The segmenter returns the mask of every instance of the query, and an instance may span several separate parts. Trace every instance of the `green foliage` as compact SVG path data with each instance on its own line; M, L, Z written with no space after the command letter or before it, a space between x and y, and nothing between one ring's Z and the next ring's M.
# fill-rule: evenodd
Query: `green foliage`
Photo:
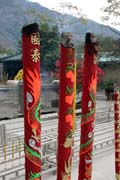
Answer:
M101 57L101 55L105 55L109 57L111 56L118 57L120 58L120 39L115 39L112 37L105 37L98 35L100 36L96 36L99 43L99 57ZM82 58L81 56L84 52L84 41L82 44L78 43L76 47L76 49L77 59L81 59Z
M120 39L115 39L111 37L106 37L98 36L98 38L97 38L99 42L100 47L99 50L99 54L101 54L101 52L105 54L110 57L110 56L119 57L120 57Z
M114 44L113 43L114 39L111 37L105 37L99 36L98 39L100 46L100 51L104 52L108 52L112 50Z
M113 41L113 51L112 55L116 57L120 57L120 38L118 39Z
M99 83L97 87L98 87L98 89L106 90L111 89L112 91L115 83L119 84L119 80L115 78L116 79L109 78L109 79L105 81L103 80Z
M49 23L41 23L40 26L40 53L41 63L42 67L48 71L54 70L55 66L55 62L58 57L59 59L59 48L60 38L58 28L57 26L53 26L51 27L47 24ZM17 51L20 52L21 52L22 48L21 47L22 44L21 41L18 41L18 47Z
M108 80L104 82L104 88L113 88L114 84L119 82L119 80L117 79L108 79Z
M40 44L41 60L41 64L45 69L49 71L50 70L54 70L55 66L55 62L56 60L59 56L59 34L57 26L53 26L51 29L47 23L43 24L41 24L40 27Z
M14 51L10 50L11 49L4 48L0 46L0 54L6 54L11 55L9 54L14 54Z

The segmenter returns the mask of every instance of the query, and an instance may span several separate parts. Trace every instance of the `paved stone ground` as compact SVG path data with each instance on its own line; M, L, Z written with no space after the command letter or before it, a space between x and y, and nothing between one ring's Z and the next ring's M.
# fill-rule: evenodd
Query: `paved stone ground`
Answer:
M115 162L114 155L114 150L110 151L107 151L106 153L98 155L98 157L97 155L93 161L93 176L92 180L115 180L115 164L114 166Z
M98 155L93 158L93 169L92 180L115 180L115 174L114 157L114 150L111 150L106 152L102 154L100 154ZM71 180L77 180L78 178L78 164L75 165L77 166L73 166L72 171L72 173ZM42 175L42 180L56 180L56 175L53 175L53 173L48 173L50 174L47 174L43 176ZM23 177L16 178L16 180L25 180L25 179L24 175Z
M99 156L94 157L93 162L93 169L92 180L115 180L114 163L114 154L113 150L111 151L109 151L103 154L97 155ZM77 165L73 167L72 171L72 175L71 180L77 180L78 178L78 165ZM43 176L42 180L56 180L56 175L48 174L50 175Z

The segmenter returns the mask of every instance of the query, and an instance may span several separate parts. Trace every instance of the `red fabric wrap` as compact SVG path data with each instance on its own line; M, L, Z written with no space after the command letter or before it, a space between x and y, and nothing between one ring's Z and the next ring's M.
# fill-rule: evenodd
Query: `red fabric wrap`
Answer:
M119 93L117 92L118 93L114 93L114 101L118 101Z
M79 173L78 180L91 180L92 168L92 156L93 146L94 126L94 122L95 108L96 94L97 74L97 54L96 45L91 43L87 43L85 44L84 53L84 68L83 75L82 102L82 109L81 128L80 148L80 154L79 169Z
M74 94L73 90L74 86L74 48L70 47L65 47L62 45L61 46L60 68L60 87L59 106L59 114L58 133L58 143L57 162L57 180L64 180L62 179L70 180L71 172L71 159L72 153L73 133L73 108Z
M115 167L116 179L118 180L120 177L120 124L119 120L120 122L119 106L119 92L118 88L117 90L115 89L119 87L117 86L115 86L114 93L114 121L115 137Z
M25 152L25 179L28 180L35 178L33 179L39 180L41 179L40 175L41 169L41 155L40 146L41 148L40 139L41 130L40 119L40 86L41 88L40 81L40 45L39 32L38 25L35 23L22 28L22 40L23 60L23 77L24 97L24 132Z
M118 104L114 104L114 108L115 112L117 110L119 110L119 105ZM115 99L115 101L116 101L116 100Z

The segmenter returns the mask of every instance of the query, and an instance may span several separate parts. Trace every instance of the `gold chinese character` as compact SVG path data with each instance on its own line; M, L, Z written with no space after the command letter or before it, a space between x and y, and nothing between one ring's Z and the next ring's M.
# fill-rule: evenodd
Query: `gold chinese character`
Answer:
M39 37L39 33L33 33L31 36L31 43L34 45L40 45Z
M40 61L40 54L39 49L35 48L32 53L31 56L33 62L37 62Z

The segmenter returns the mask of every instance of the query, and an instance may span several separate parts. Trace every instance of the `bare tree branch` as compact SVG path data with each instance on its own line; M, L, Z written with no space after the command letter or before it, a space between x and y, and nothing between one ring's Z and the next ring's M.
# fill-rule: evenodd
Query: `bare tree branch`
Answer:
M104 16L102 16L102 20L105 21L110 21L112 18L112 24L116 25L120 25L120 0L107 0L108 5L105 7L101 9L104 13Z

